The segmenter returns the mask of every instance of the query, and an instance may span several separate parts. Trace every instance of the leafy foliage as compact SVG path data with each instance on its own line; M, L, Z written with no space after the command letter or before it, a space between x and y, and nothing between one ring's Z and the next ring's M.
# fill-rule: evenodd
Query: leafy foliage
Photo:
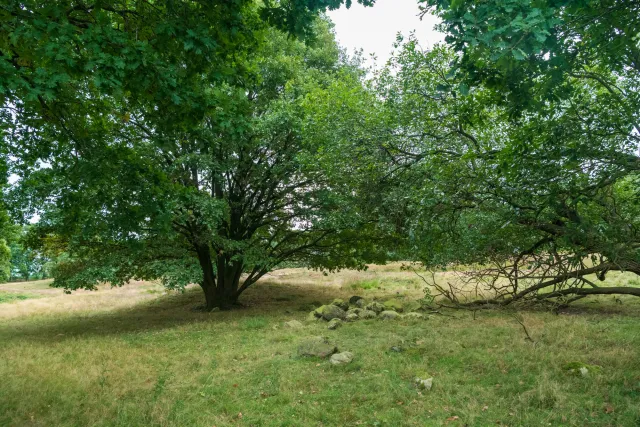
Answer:
M306 94L344 76L359 75L359 70L344 62L326 22L316 21L314 39L305 44L273 29L252 58L245 58L246 80L240 85L206 80L210 67L198 75L197 96L203 104L182 104L179 111L154 102L137 105L115 99L98 98L105 115L90 116L63 128L54 124L40 125L37 131L16 128L9 139L17 160L12 166L23 177L12 195L16 203L42 215L38 225L41 236L58 236L48 243L64 247L54 272L56 285L72 289L93 287L101 281L119 285L133 278L148 279L161 278L169 288L181 288L190 283L200 283L205 291L208 308L233 304L241 292L283 261L303 262L314 267L334 268L361 265L357 243L367 236L366 227L357 234L352 231L364 222L350 214L348 193L333 190L322 170L313 160L320 144L305 138L303 101ZM126 110L126 118L113 112ZM70 116L71 121L79 118L78 112ZM39 155L29 157L27 149Z

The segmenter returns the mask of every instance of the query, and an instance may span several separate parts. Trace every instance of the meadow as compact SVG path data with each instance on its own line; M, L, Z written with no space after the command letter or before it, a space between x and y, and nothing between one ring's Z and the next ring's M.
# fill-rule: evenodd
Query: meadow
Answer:
M604 297L585 299L557 313L546 310L509 311L493 310L470 311L443 309L428 313L428 319L360 320L329 331L325 322L305 320L313 307L356 294L370 300L394 297L403 300L421 298L423 282L415 275L394 264L327 275L301 268L274 271L243 295L241 309L208 313L193 309L203 301L199 287L189 287L184 293L166 292L158 283L134 282L120 288L101 287L96 292L80 291L68 295L44 282L0 284L0 426L331 426L354 425L377 426L485 426L492 425L525 426L640 426L640 301L631 297ZM296 350L300 341L309 336L326 336L341 349L355 353L353 363L334 367L325 359L298 357ZM433 376L433 389L421 392L414 384L415 376ZM592 367L587 375L579 375L567 367L581 365ZM304 326L298 329L285 328L284 322L298 319ZM608 280L623 282L631 280L619 273Z

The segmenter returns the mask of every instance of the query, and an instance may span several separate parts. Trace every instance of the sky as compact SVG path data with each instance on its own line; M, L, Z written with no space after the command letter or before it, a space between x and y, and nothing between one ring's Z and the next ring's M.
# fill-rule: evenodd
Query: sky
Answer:
M427 14L420 20L417 0L377 0L374 7L364 7L356 3L349 10L344 7L338 10L327 13L335 24L335 29L339 43L346 48L349 54L353 54L354 50L362 48L366 59L370 54L375 53L377 57L377 65L382 67L389 57L398 31L407 37L411 31L415 30L417 38L424 49L444 40L444 35L432 29L438 22L437 18ZM367 64L372 65L370 59Z

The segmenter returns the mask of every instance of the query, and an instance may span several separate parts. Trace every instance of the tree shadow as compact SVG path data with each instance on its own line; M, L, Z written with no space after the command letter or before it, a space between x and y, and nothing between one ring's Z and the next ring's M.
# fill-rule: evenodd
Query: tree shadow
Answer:
M164 330L178 327L182 325L202 322L213 323L237 322L247 317L262 315L291 315L304 316L312 303L327 302L339 296L339 290L333 287L284 284L270 282L257 284L242 295L239 307L227 311L203 312L197 308L203 304L203 296L199 288L189 288L184 293L163 295L156 299L125 308L100 311L93 313L82 312L59 315L52 317L36 315L14 319L0 326L0 342L25 341L56 343L71 339L122 335Z

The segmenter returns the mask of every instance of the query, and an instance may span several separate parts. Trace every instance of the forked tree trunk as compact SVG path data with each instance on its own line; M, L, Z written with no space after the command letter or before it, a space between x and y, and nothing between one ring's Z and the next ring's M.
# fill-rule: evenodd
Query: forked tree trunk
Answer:
M214 272L213 263L210 251L208 247L204 246L197 249L200 266L203 272L203 279L200 284L205 296L206 304L206 310L210 311L215 308L228 309L237 303L239 292L239 285L240 279L243 269L243 263L237 260L233 260L227 255L221 254L216 257L216 275Z

